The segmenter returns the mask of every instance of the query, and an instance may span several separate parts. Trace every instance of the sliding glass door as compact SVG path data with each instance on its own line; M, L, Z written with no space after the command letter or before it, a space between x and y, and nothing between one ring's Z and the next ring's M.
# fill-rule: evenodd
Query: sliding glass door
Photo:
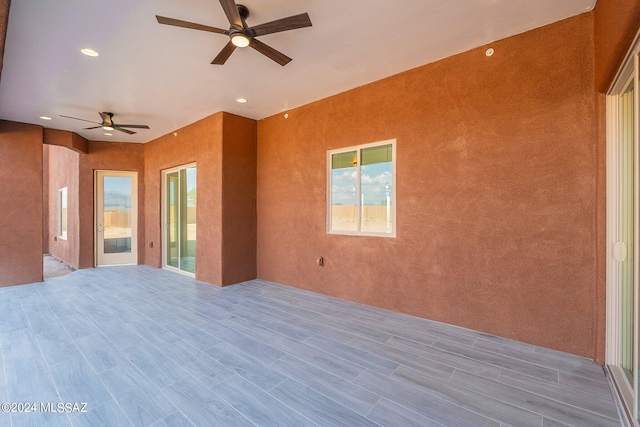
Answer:
M639 287L639 241L640 224L639 193L640 188L639 159L639 132L638 84L640 43L636 42L635 48L626 60L607 97L607 244L609 248L607 262L607 344L606 365L631 425L637 425L639 419L638 366L638 327L640 318L638 301Z
M163 180L163 264L165 268L173 269L190 274L195 274L196 270L196 215L197 197L196 188L196 164L192 164L164 171L162 175Z

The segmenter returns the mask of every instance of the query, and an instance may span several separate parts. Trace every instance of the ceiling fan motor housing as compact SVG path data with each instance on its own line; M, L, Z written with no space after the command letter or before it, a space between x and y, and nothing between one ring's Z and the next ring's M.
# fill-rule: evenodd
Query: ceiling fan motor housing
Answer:
M240 16L243 21L248 18L249 14L249 9L245 6L241 4L237 4L237 8Z
M113 124L112 117L113 119L114 114L110 112L104 112L102 113L106 116L103 116L103 125L112 126Z

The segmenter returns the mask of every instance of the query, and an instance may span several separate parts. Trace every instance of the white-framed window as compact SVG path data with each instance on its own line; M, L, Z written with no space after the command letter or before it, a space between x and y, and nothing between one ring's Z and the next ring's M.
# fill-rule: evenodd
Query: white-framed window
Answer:
M396 161L396 139L332 150L327 152L327 233L332 234L341 234L392 237L396 237L396 200L395 191Z
M58 190L58 237L63 239L67 239L68 221L68 213L67 187L64 187Z

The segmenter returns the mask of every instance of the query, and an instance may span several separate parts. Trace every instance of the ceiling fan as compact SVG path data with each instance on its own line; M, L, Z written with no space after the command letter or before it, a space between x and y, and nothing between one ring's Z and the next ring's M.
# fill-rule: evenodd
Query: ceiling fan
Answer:
M234 0L220 0L221 5L230 23L229 29L227 30L186 21L156 15L158 23L168 25L216 33L223 34L229 36L230 40L227 44L214 59L210 64L223 65L237 47L251 47L279 64L283 66L290 62L291 58L256 39L259 36L311 26L312 24L307 13L295 15L252 27L246 25L246 18L250 15L247 6L236 4Z
M60 117L68 118L87 122L96 124L99 126L96 126L85 128L87 130L101 128L106 131L111 131L115 130L131 135L136 134L136 132L124 128L146 129L150 129L148 125L125 124L116 124L113 120L114 113L108 112L100 112L99 114L103 122L96 122L79 118L62 115Z

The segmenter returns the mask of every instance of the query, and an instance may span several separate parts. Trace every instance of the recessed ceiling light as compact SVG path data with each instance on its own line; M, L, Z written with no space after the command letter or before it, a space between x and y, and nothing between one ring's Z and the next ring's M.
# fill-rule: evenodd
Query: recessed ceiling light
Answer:
M48 120L52 120L52 118L47 116L40 116L40 119L50 121Z
M112 136L113 134L112 133L104 132L104 135L108 136Z
M96 51L90 48L84 48L80 50L84 55L92 57L96 57L100 54Z
M241 98L237 98L236 100L238 103L242 103L243 104L248 102L249 101L245 98L239 97Z

